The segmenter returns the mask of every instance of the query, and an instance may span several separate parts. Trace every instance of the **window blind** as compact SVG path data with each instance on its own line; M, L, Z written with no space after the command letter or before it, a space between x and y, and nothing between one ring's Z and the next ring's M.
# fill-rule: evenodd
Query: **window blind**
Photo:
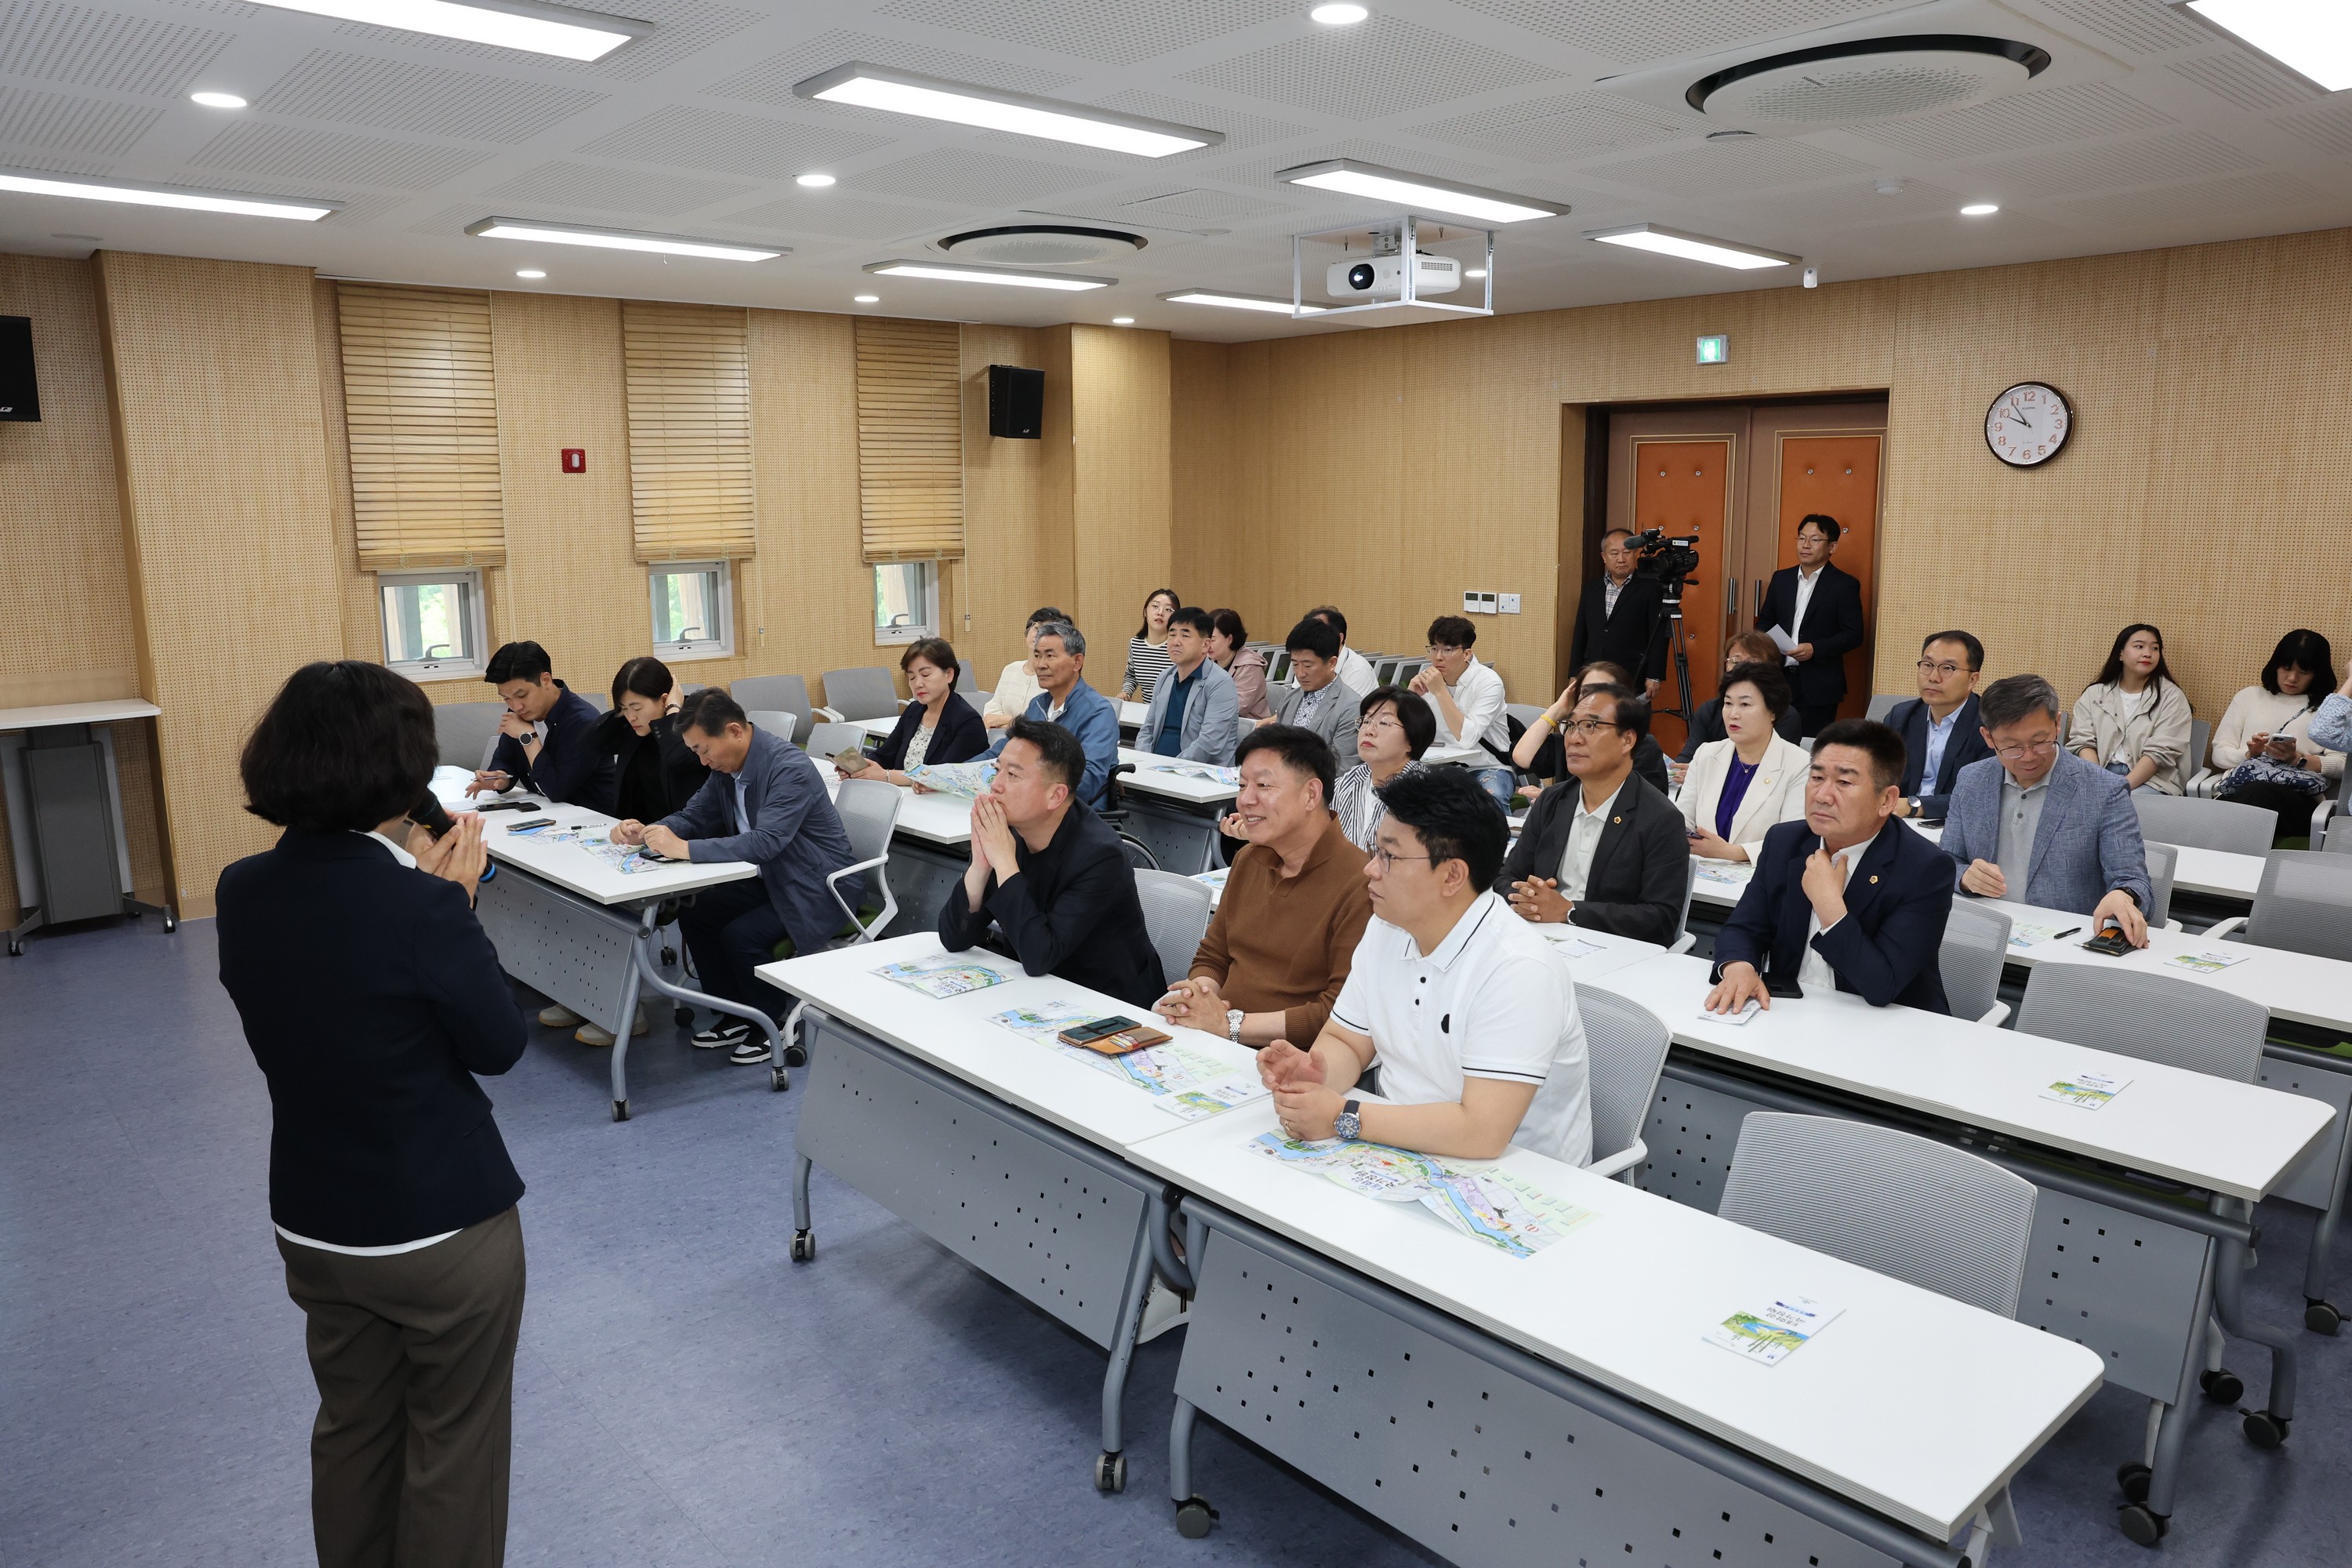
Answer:
M489 297L487 293L343 282L337 288L347 427L360 566L371 570L503 563L505 549Z
M860 490L864 559L868 563L961 557L964 552L960 330L955 323L861 317L856 320Z
M742 559L755 554L756 537L746 311L742 309L628 300L622 303L635 553L640 562L701 558Z

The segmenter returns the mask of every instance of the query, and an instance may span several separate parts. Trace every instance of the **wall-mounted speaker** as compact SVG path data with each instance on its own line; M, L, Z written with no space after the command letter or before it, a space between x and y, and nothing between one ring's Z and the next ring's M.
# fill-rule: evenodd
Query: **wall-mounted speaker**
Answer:
M38 422L40 415L35 368L30 318L0 315L0 421Z
M1045 378L1044 371L992 363L989 368L990 433L993 437L1020 439L1041 439Z

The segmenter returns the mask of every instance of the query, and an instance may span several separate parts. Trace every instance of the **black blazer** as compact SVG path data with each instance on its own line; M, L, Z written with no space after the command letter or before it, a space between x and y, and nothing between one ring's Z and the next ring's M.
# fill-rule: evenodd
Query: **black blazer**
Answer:
M1859 580L1831 563L1825 563L1808 603L1803 626L1793 626L1799 575L1796 566L1783 567L1773 574L1755 628L1762 631L1777 625L1786 628L1796 642L1813 644L1812 658L1783 668L1800 706L1822 707L1836 702L1848 690L1843 657L1863 644L1865 626Z
M1672 785L1664 753L1654 736L1644 734L1637 744L1633 760L1633 773L1664 795L1671 792ZM1558 778L1565 775L1564 745L1557 731L1545 740L1526 773L1533 778Z
M1879 1007L1893 1003L1949 1014L1939 970L1940 947L1955 888L1950 860L1934 843L1892 816L1864 848L1845 886L1847 916L1813 941L1836 974L1836 987ZM1715 980L1730 962L1747 962L1765 974L1794 980L1801 965L1811 906L1801 887L1804 861L1822 842L1803 820L1773 826L1754 856L1756 868L1749 885L1715 940Z
M273 1108L269 1185L271 1218L282 1228L313 1240L354 1247L396 1245L465 1227L505 1212L525 1191L492 1118L492 1103L472 1075L505 1073L523 1054L527 1030L494 949L457 885L402 866L383 844L354 832L286 833L274 848L231 864L216 885L219 978L240 1014L247 1041L268 1084Z
M507 773L520 787L543 795L552 802L607 812L614 801L613 753L598 748L594 738L601 715L593 703L557 680L563 692L547 716L548 734L536 764L528 762L520 741L511 736L499 736L489 767Z
M596 747L613 760L615 802L613 816L653 824L684 808L709 777L709 771L677 733L675 715L664 714L654 720L646 735L640 737L616 710L602 715L596 731ZM651 781L636 775L646 764L640 752L651 748Z
M1149 933L1126 852L1114 830L1084 804L1073 804L1045 850L1034 853L1015 834L1020 875L1000 885L992 872L983 889L982 910L971 911L960 878L950 886L938 918L938 934L949 951L962 952L980 944L993 930L1029 975L1047 974L1115 996L1135 1007L1149 1008L1167 990L1160 960Z
M1685 819L1675 805L1637 773L1628 777L1595 848L1585 893L1570 912L1570 923L1664 945L1679 936L1691 868ZM1555 877L1568 847L1570 830L1580 803L1581 784L1572 777L1545 790L1531 807L1522 832L1494 887L1496 892L1507 896L1512 883L1531 877Z
M1901 789L1903 795L1918 797L1922 820L1939 821L1948 816L1950 796L1961 768L1994 754L1982 737L1978 697L1972 692L1956 715L1954 732L1948 738L1935 780L1923 778L1930 716L1924 700L1911 699L1895 707L1885 721L1902 737L1907 752Z
M954 763L971 760L987 750L992 742L980 715L959 693L951 692L941 709L939 721L924 759L926 763ZM885 769L902 769L907 750L922 721L924 710L920 704L911 703L902 710L896 726L875 754L875 761Z
M1721 718L1722 700L1719 696L1700 705L1689 724L1686 743L1675 760L1687 764L1700 745L1729 738ZM1774 728L1780 737L1795 743L1801 739L1801 718L1793 705L1780 715Z
M1622 665L1638 679L1664 677L1668 624L1660 613L1664 592L1657 582L1636 574L1621 588L1614 614L1606 611L1605 573L1584 584L1571 636L1570 668L1574 672L1599 659Z

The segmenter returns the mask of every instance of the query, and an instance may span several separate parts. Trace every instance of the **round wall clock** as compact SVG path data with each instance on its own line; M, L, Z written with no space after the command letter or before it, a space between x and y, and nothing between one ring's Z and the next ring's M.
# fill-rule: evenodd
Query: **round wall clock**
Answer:
M2063 448L2071 434L2072 410L2063 395L2046 384L2028 381L2017 384L1999 394L1986 414L1984 431L1989 448L2002 461L2017 468L2032 468L2047 461Z

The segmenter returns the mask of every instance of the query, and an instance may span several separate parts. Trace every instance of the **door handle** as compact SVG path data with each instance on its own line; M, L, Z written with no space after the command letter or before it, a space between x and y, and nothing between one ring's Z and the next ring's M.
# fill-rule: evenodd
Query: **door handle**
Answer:
M1754 579L1754 616L1760 617L1764 609L1767 582L1765 578Z

